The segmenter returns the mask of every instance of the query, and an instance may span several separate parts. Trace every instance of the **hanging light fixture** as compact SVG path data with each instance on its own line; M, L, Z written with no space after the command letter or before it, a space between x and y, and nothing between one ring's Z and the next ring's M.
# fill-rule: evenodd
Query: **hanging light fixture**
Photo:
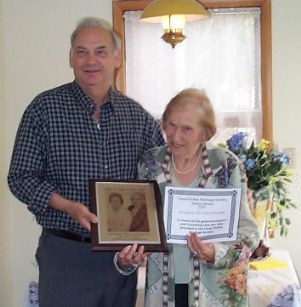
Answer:
M207 18L209 17L208 13L201 3L196 0L154 0L145 8L140 17L141 22L157 23L161 23L165 32L161 38L166 42L172 45L173 48L178 44L182 42L185 38L183 31L185 24L185 22L194 21Z

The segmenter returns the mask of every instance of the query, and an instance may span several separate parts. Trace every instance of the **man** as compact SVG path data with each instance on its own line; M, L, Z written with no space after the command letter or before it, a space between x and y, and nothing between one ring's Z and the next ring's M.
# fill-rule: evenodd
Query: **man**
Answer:
M132 214L132 222L130 226L130 231L144 232L148 232L149 230L149 223L148 218L147 209L145 201L145 195L142 193L137 192L133 194L131 198L132 205L128 207Z
M90 223L97 223L97 217L89 211L88 178L115 179L135 179L137 174L137 163L143 152L164 142L159 128L151 116L138 104L129 98L113 91L111 87L115 69L120 66L120 41L107 22L96 18L85 18L79 22L71 37L70 64L75 76L74 81L38 95L26 109L17 132L8 178L9 187L14 195L28 206L29 210L35 215L37 221L43 228L36 255L39 266L39 299L41 307L60 306L67 307L122 306L127 307L135 305L136 283L137 276L123 276L118 273L113 263L114 252L92 252L90 243Z

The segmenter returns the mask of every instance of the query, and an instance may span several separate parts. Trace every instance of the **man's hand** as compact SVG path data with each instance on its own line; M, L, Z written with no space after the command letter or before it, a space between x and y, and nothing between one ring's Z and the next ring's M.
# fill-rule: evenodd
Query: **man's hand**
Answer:
M97 223L98 219L96 215L90 212L88 208L85 205L78 202L74 202L67 199L63 197L57 193L54 193L50 198L49 203L49 207L59 211L61 211L68 214L83 227L88 230L91 231L91 227L90 223Z
M88 230L91 231L91 224L89 223L97 223L98 221L97 216L90 212L88 208L84 205L80 203L76 202L72 202L68 207L66 213L68 214L75 220L83 227Z

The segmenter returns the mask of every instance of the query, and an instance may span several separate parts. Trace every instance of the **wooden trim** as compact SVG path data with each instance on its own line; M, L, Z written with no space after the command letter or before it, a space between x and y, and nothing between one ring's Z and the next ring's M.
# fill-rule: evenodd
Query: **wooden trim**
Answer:
M123 93L125 93L125 86L126 82L125 77L126 76L125 71L125 50L124 45L125 47L124 39L125 35L124 34L124 28L123 15L124 11L120 6L121 2L115 2L117 1L113 2L113 26L114 30L118 33L121 39L121 63L119 69L115 70L114 82L115 88Z
M262 132L263 138L268 140L273 141L273 124L272 91L272 50L271 27L271 0L267 0L261 7L261 56L262 58L261 67L262 95Z
M204 6L204 7L209 9L214 8L227 8L246 7L259 7L263 4L265 0L227 0L229 1L221 0L203 0L205 1L200 1Z
M247 7L261 7L266 2L268 1L264 0L227 0L229 1L221 0L201 0L203 1L198 1L200 2L207 8L214 8ZM132 11L137 10L143 10L146 6L147 5L153 1L151 0L114 0L113 2L112 0L113 6L113 8L116 4L120 9L125 11L130 10Z
M261 65L262 83L262 134L263 138L272 141L273 139L272 129L273 125L272 110L272 59L271 55L272 51L271 40L271 0L202 0L201 2L207 9L216 8L252 7L260 7L261 11L261 53L262 61ZM125 61L126 61L124 49L124 27L123 16L124 12L128 11L143 10L152 1L148 0L125 0L117 1L118 0L112 2L113 12L113 24L114 30L120 34L122 38L122 63L120 69L116 72L115 81L117 89L124 93L126 92L125 67Z
M112 1L113 21L113 27L116 32L121 36L122 49L121 64L120 68L115 73L115 86L120 92L125 93L126 91L126 70L125 65L126 61L124 37L124 25L123 16L124 12L129 11L133 11L142 10L152 1L146 0L133 0L127 1Z

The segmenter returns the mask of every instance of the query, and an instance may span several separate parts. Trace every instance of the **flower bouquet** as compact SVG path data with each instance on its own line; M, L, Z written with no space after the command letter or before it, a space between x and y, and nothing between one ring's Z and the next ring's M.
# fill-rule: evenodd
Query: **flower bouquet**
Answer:
M267 204L264 208L263 212L265 219L265 224L270 235L273 234L276 229L280 230L280 236L287 236L290 223L290 219L285 216L285 209L297 208L288 196L287 188L292 179L293 173L288 170L289 158L287 154L275 151L270 148L270 142L263 138L256 146L253 142L247 146L248 136L245 132L238 132L229 139L222 146L233 152L243 162L246 171L248 188L252 191L255 203L253 214L256 212L256 204L260 201L267 200Z
M223 302L223 306L246 306L246 290L247 292L246 278L247 270L246 272L247 261L243 261L235 263L233 267L229 269L227 273L219 280L220 286L218 287L222 290Z

